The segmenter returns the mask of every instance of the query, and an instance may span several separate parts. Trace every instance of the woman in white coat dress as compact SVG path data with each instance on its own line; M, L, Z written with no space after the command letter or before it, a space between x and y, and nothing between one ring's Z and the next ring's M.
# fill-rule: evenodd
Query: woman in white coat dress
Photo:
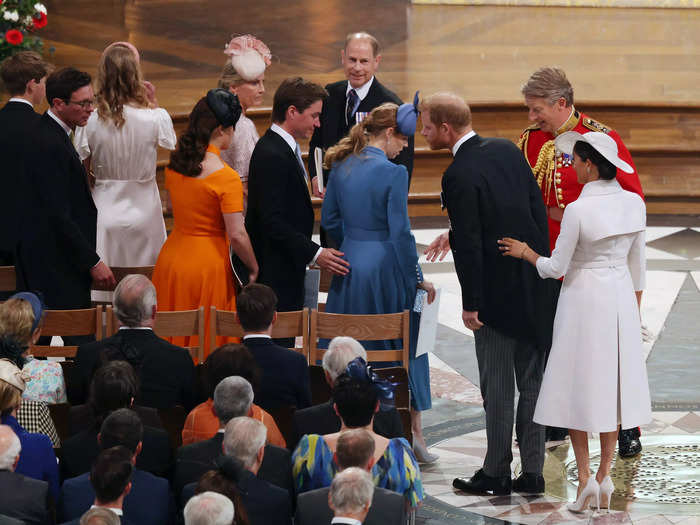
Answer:
M566 208L561 225L561 232L551 257L541 257L525 244L507 237L498 242L504 255L525 259L536 267L541 278L564 278L555 318L552 346L533 419L539 424L568 428L577 461L579 484L577 501L569 506L569 510L582 511L590 500L599 507L608 505L614 487L609 476L619 427L632 428L651 421L651 407L645 361L643 357L639 308L645 280L645 204L638 195L623 190L615 178L616 166L629 173L634 170L619 157L614 140L603 133L593 132L585 134L566 132L554 141L558 150L572 156L578 182L584 185L580 197ZM590 474L587 432L599 432L601 441L601 463L595 477Z

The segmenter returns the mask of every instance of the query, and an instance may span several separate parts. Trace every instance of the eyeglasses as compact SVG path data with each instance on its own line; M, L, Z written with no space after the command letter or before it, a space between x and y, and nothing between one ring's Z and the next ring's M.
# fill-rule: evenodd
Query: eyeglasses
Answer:
M79 106L83 109L86 109L90 107L94 107L96 103L94 99L87 99L80 101L66 100L64 101L68 104L74 104Z

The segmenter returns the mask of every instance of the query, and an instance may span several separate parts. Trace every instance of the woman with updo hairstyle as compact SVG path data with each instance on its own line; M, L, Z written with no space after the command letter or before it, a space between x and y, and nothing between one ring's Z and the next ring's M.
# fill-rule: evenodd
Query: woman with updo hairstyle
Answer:
M228 149L223 151L221 157L228 164L239 174L243 186L244 202L244 210L247 200L248 175L250 159L255 146L259 138L255 125L251 119L246 116L247 109L261 105L265 93L264 78L266 67L271 64L271 54L269 48L262 42L251 35L243 35L232 38L224 52L231 57L225 64L217 87L229 90L238 96L242 109L242 114L236 126L236 132Z
M411 393L411 411L414 451L420 462L434 462L438 457L428 452L423 434L421 412L432 407L427 353L415 358L421 307L425 296L430 304L436 295L432 283L425 281L419 265L415 240L412 234L407 210L408 174L405 167L391 162L408 144L408 138L416 129L418 96L416 92L414 103L398 106L392 103L382 104L369 113L363 120L352 127L348 136L326 152L324 162L330 172L326 195L323 201L321 225L337 244L353 270L345 276L333 276L326 305L326 312L345 314L389 314L411 310L410 337L409 386ZM400 340L363 342L366 350L391 350L402 346Z
M188 310L205 307L205 326L209 326L210 306L222 310L235 310L234 276L229 261L229 246L248 268L251 282L257 280L258 266L244 223L242 186L238 174L220 158L221 151L229 147L242 110L236 96L225 89L213 89L197 102L189 117L188 127L180 137L165 172L165 185L172 203L174 222L172 231L158 257L152 279L157 291L159 309L167 311ZM195 346L199 344L197 336L169 338L172 343L181 346ZM204 355L208 355L211 343L207 329L204 344ZM230 338L216 337L215 347L234 341Z
M96 86L96 112L92 113L85 127L76 129L76 149L91 171L92 193L98 212L96 250L103 262L109 266L124 267L153 266L166 237L161 200L156 180L157 147L174 150L176 137L171 118L166 110L158 107L153 85L143 80L138 53L135 47L127 42L115 42L105 49L99 62ZM93 292L93 300L111 301L111 292Z

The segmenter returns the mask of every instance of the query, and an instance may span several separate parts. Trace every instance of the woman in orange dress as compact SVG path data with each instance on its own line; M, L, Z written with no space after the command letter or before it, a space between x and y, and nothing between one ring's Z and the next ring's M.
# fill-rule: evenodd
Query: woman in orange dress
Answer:
M173 210L174 226L158 257L153 275L153 281L157 290L159 309L165 311L188 310L205 306L205 326L209 327L209 314L210 306L225 310L235 310L235 293L233 275L229 261L229 241L232 248L249 269L251 282L258 276L258 265L244 225L242 184L237 173L220 159L220 150L228 147L233 136L235 125L242 111L236 95L222 89L214 89L198 102L190 114L188 127L179 139L165 172L165 183ZM197 336L169 338L172 343L182 346L194 346L198 344ZM209 354L212 344L206 329L204 348L204 357ZM214 348L230 342L233 338L217 337Z

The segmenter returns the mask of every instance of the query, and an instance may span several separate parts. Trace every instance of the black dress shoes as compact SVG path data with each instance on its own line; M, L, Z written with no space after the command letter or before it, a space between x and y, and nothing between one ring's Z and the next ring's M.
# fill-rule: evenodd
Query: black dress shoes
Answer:
M492 477L485 474L481 468L470 478L455 478L453 481L453 487L462 491L481 494L498 495L507 495L511 494L511 486L512 482L510 476L496 477Z
M531 494L540 494L544 493L545 487L545 481L542 474L528 473L522 473L517 479L512 482L512 489L514 492Z
M642 451L642 446L640 440L640 432L638 428L631 428L633 429L620 430L618 438L618 447L619 455L624 458L629 458L634 457Z

